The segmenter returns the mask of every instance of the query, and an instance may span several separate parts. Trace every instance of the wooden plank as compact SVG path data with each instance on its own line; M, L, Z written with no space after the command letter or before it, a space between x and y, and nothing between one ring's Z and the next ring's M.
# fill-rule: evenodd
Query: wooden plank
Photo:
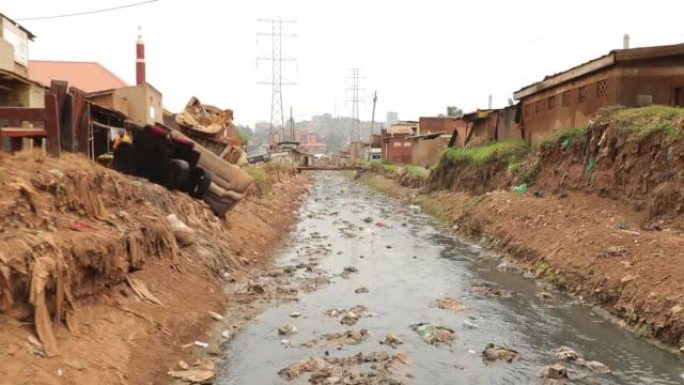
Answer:
M60 156L61 147L60 142L60 125L56 95L52 94L45 94L45 113L48 117L45 121L45 130L47 131L46 144L46 150L49 155L56 157Z
M45 109L41 108L33 108L11 107L2 107L0 110L0 119L17 120L33 122L40 121L46 121L47 117Z
M16 138L29 137L47 137L47 130L40 128L34 128L12 127L2 127L0 130L0 137Z
M71 86L70 91L72 95L72 137L75 139L72 147L74 151L79 152L87 156L89 152L88 141L88 123L87 121L90 113L87 107L86 97L85 93Z

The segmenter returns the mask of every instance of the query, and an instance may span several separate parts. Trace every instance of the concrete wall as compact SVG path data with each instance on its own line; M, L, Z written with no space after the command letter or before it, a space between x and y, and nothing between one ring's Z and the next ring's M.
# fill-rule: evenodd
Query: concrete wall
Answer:
M414 165L422 167L430 167L438 163L441 153L447 147L450 137L448 136L442 136L431 139L413 140L411 163Z
M144 124L152 124L163 121L162 94L148 84L143 84L114 90L112 102L114 104L114 109L126 114L132 119L136 120ZM125 103L127 106L127 112L121 111L117 108L116 103Z
M0 38L0 69L13 72L14 70L14 47L8 42Z
M12 71L25 77L28 77L28 34L4 18L0 18L0 34L5 42L9 43L13 46L12 59L14 64Z

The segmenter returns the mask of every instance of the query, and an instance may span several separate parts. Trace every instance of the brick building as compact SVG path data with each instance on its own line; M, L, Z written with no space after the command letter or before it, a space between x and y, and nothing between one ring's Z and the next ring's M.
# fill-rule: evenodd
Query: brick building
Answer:
M447 146L453 133L457 131L457 138L464 138L466 133L466 124L461 118L449 117L419 117L418 135L411 137L412 143L412 154L411 163L418 166L424 167L428 167L432 166L438 162L440 154Z
M381 141L381 149L382 159L391 163L400 164L410 163L412 159L412 141L408 138L418 133L419 122L415 121L403 121L382 130L380 141Z
M514 97L522 103L522 123L525 139L533 143L538 142L554 130L586 126L602 107L618 104L629 107L639 107L654 104L680 106L684 106L684 44L674 45L614 50L603 56L554 75L548 76L541 81L523 88L514 93Z

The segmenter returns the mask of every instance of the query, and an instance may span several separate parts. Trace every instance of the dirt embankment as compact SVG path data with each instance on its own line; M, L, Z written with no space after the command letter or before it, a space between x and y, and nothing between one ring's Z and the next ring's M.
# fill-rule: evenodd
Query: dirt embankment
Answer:
M396 196L403 196L452 224L458 231L477 238L525 263L539 275L572 293L603 306L641 336L653 338L679 348L684 345L684 267L680 262L684 243L681 213L684 209L684 151L682 113L658 108L608 111L587 130L570 130L554 137L529 153L512 156L509 148L485 154L477 153L457 154L441 164L421 190L398 187L398 176L374 174L363 177L367 182ZM510 192L517 185L524 193Z
M238 277L251 266L257 266L267 261L270 250L287 231L293 220L299 196L306 188L307 180L287 170L268 170L264 186L257 187L223 219L216 218L206 205L178 192L171 192L159 186L105 169L79 157L67 155L58 160L30 152L0 158L0 269L0 383L65 384L165 384L172 381L166 372L181 360L191 364L197 359L188 343L211 340L212 312L222 313L232 305L224 292L225 279ZM173 213L195 232L174 234L168 218Z

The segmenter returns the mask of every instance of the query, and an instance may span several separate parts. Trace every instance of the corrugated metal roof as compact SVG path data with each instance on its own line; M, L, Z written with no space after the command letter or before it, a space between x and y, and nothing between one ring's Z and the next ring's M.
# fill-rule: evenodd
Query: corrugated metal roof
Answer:
M70 86L76 87L87 93L99 92L101 91L120 88L129 86L128 84L101 64L94 62L54 61L45 61L29 60L29 78L48 86L52 80L63 80L68 82Z
M523 87L514 93L515 99L529 95L548 88L555 85L561 84L587 74L612 65L618 61L623 61L654 58L671 55L681 55L684 51L684 44L678 44L674 45L669 45L612 50L607 54L580 64L561 72L545 76L542 80ZM568 79L560 79L565 76Z

